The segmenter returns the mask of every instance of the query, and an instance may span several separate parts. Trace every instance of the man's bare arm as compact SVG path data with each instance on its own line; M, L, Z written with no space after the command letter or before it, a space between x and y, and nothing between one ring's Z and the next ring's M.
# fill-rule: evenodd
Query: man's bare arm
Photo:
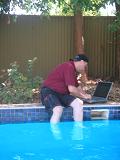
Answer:
M86 93L85 94L85 90L84 92L81 87L78 87L78 88L74 86L70 85L69 84L68 89L71 95L81 98L90 99L91 97L92 96Z

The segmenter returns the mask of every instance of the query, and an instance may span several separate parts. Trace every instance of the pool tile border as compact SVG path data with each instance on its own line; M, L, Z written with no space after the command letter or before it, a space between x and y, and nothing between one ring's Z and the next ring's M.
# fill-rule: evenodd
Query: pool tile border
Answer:
M18 123L35 122L48 122L50 118L50 115L45 111L45 107L43 105L39 104L15 104L13 105L0 105L0 124L7 123ZM84 120L91 120L91 110L97 110L108 109L109 111L109 119L112 120L117 119L115 120L120 120L120 104L96 104L92 105L84 105L83 108L84 116ZM68 108L64 108L64 111L62 116L61 121L71 121L73 120L72 113L72 108L70 107Z

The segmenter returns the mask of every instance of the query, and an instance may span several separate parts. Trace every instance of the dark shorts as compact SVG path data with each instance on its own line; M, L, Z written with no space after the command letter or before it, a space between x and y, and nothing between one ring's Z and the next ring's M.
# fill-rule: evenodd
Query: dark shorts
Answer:
M47 87L42 87L41 90L41 95L40 93L41 98L40 96L43 105L45 106L46 110L51 112L55 106L58 106L69 107L70 103L77 98L73 96L68 94L61 94L57 92L56 92L51 89Z

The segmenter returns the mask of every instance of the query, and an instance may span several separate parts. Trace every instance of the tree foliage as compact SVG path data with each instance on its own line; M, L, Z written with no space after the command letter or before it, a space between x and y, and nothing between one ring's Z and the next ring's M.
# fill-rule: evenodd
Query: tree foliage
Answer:
M51 9L54 3L56 7L60 9L63 14L67 14L69 13L73 14L80 11L83 12L94 11L92 12L98 11L100 7L104 7L106 3L111 2L109 3L113 4L115 0L5 0L0 0L0 12L3 13L9 13L10 11L15 9L15 6L19 6L22 9L27 11L28 12L32 10L36 10L37 12L41 12L41 14L49 14ZM119 0L117 0L119 4Z
M10 4L11 0L0 0L0 13L8 13L10 10Z
M58 9L59 7L59 13L61 13L63 15L73 15L78 12L85 13L89 15L90 14L95 15L99 15L99 12L98 12L101 7L104 7L105 9L105 5L108 4L108 3L113 5L114 3L116 6L120 6L120 0L0 0L0 13L10 13L10 11L14 11L16 6L18 6L22 9L27 11L28 12L33 10L40 13L45 15L49 15L50 14L53 7L53 5ZM113 25L115 25L114 26L113 30L117 30L120 26L120 10L117 10L116 13L116 20Z

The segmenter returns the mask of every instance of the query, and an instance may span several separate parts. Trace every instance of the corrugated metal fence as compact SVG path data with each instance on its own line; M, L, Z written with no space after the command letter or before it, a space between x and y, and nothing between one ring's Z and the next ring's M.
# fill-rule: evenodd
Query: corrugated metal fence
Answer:
M114 77L115 75L115 64L116 50L115 37L116 37L115 33L111 33L108 29L108 25L112 23L113 19L113 17L85 17L85 21L84 27L85 27L84 31L85 39L85 47L86 51L90 58L89 69L89 74L94 77Z
M7 24L8 19L6 15L0 18L0 69L9 68L9 65L11 62L18 61L22 67L22 70L25 70L26 66L25 61L34 57L39 58L35 66L34 71L35 74L39 74L43 77L45 77L51 69L59 63L61 63L67 60L73 56L73 17L59 17L55 16L51 17L35 16L18 16L16 23L11 19L11 23ZM115 44L114 42L115 34L109 32L107 27L109 23L113 20L113 17L84 17L84 28L85 48L86 54L90 57L89 70L89 75L93 77L113 77L115 73Z

